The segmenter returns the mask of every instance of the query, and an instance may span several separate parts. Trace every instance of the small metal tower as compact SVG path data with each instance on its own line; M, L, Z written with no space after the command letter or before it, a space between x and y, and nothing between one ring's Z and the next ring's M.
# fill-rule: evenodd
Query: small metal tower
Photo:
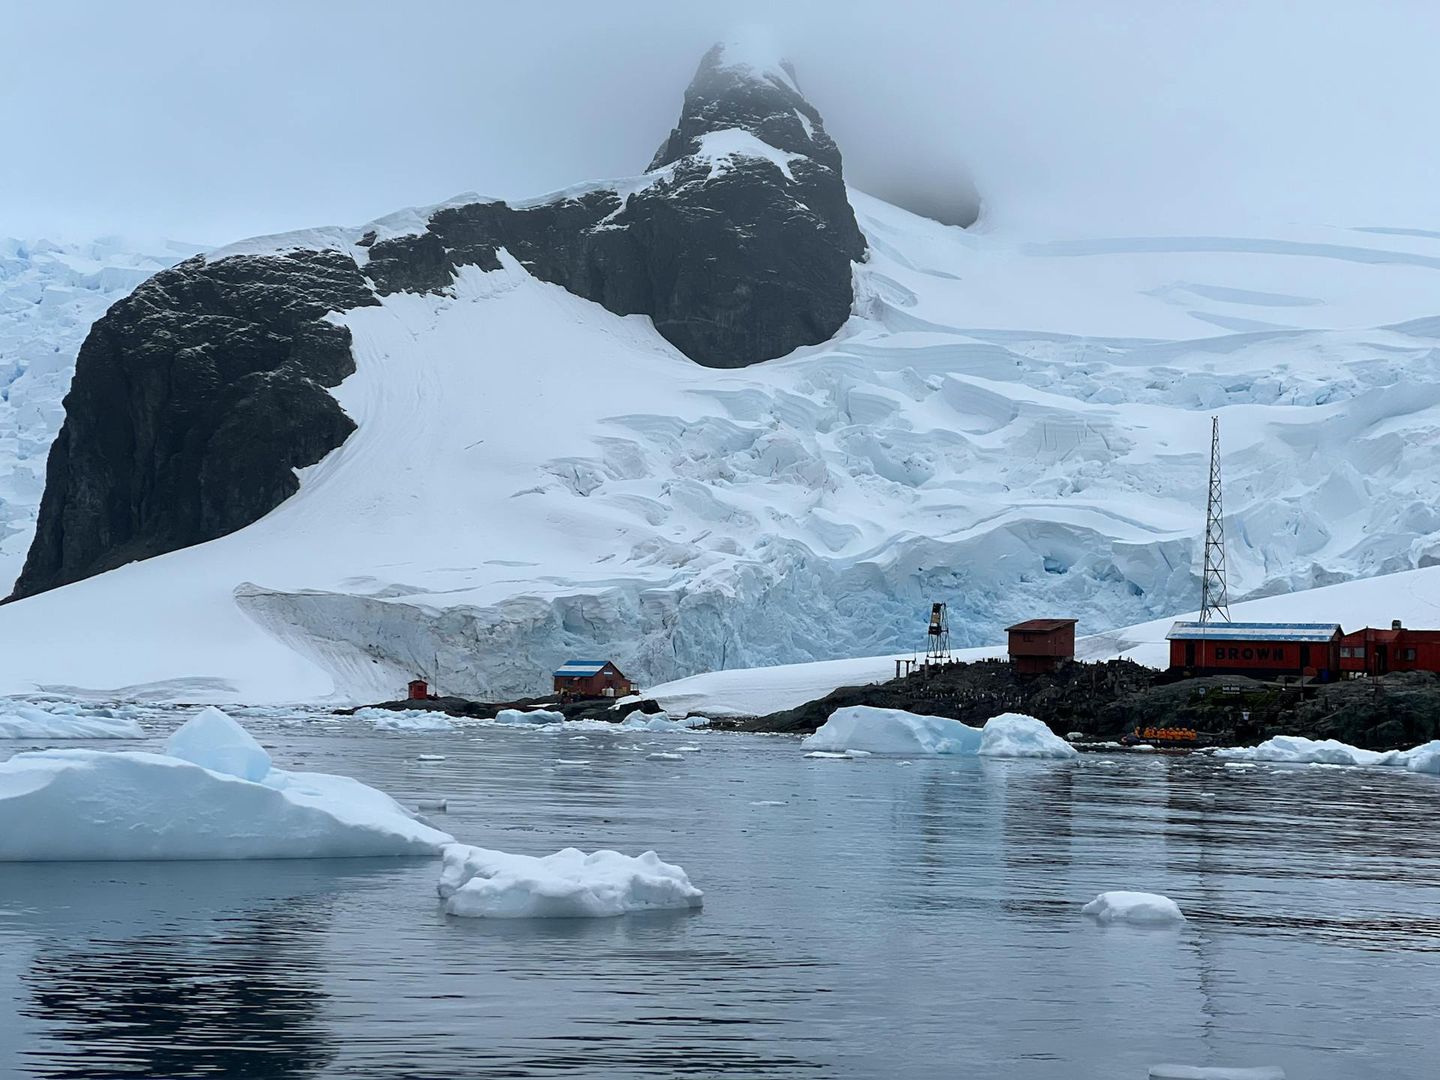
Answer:
M1218 416L1212 416L1211 450L1203 556L1202 597L1199 619L1203 625L1217 618L1229 623L1228 594L1226 582Z
M943 664L949 662L950 656L949 634L946 604L942 602L933 603L927 631L927 645L926 664Z

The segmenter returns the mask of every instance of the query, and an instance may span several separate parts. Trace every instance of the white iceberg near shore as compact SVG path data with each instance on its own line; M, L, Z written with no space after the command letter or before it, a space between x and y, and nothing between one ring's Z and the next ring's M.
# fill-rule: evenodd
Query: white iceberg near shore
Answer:
M803 740L801 745L808 750L832 753L857 751L890 756L937 755L1044 758L1061 759L1078 757L1078 751L1036 718L1016 713L1002 714L988 720L982 728L975 728L953 719L867 706L854 706L836 710L817 731Z
M456 726L446 713L427 710L393 710L368 707L357 710L354 714L355 718L371 722L376 730L387 731L454 731Z
M17 701L13 700L0 701L0 739L138 739L144 737L144 731L134 718L130 707L111 708L67 702L48 702Z
M1255 747L1224 748L1215 751L1215 756L1230 762L1259 762L1277 764L1316 764L1361 767L1387 767L1404 768L1416 772L1440 775L1440 739L1405 750L1377 751L1360 748L1332 739L1316 740L1301 736L1274 736Z
M1176 902L1164 895L1131 891L1109 891L1100 894L1082 908L1082 914L1094 918L1102 924L1121 922L1134 925L1161 926L1184 922L1186 918Z
M454 838L424 823L384 793L345 776L273 769L266 753L243 728L217 709L204 709L170 737L167 754L80 749L50 750L19 754L0 764L0 861L209 860L433 855Z
M571 847L544 857L518 855L452 843L443 850L444 863L437 889L449 915L492 918L581 918L610 917L636 911L699 908L704 894L691 884L683 868L664 862L651 850L633 858L608 849L587 853Z

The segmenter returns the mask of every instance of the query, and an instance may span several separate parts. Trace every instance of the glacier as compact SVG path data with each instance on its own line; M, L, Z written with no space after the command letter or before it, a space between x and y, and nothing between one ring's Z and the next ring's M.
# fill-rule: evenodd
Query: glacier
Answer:
M1 608L0 690L250 702L382 700L418 675L448 693L495 697L537 691L553 667L574 655L606 655L648 687L700 671L911 653L932 599L948 601L956 646L988 646L1008 623L1043 613L1078 617L1093 656L1150 646L1113 628L1148 626L1194 604L1209 415L1221 416L1232 598L1260 600L1440 564L1440 480L1432 467L1440 431L1440 318L1432 315L1440 238L1396 230L1287 226L1265 236L1029 237L941 226L850 191L871 255L856 271L853 316L835 339L741 371L706 370L686 360L641 316L620 317L532 277L508 257L499 271L466 270L447 295L392 294L381 305L331 316L351 329L357 371L333 392L359 428L341 448L301 473L301 491L266 517L237 533ZM74 637L69 651L45 646L62 627Z

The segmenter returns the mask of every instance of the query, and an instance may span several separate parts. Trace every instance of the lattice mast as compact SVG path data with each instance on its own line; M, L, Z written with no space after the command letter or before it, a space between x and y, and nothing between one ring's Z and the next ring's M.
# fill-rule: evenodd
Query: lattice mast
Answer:
M1218 619L1229 622L1228 595L1226 580L1218 416L1212 416L1212 437L1203 556L1202 597L1199 619L1202 624Z
M934 602L927 630L927 645L926 664L943 664L948 662L950 658L949 630L946 603Z

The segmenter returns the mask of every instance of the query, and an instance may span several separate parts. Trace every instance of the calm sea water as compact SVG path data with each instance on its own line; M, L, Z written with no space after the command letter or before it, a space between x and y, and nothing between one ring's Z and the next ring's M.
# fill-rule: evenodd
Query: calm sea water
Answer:
M451 734L383 735L356 725L247 721L282 766L350 773L402 799L448 798L450 811L433 819L465 842L539 855L567 845L660 851L707 892L703 911L602 920L495 922L444 917L434 895L437 861L0 865L0 1075L20 1077L972 1077L987 1080L1144 1080L1152 1063L1285 1067L1291 1080L1432 1079L1440 996L1440 781L1396 772L1227 767L1203 758L1085 757L1079 762L804 760L794 739L726 735L540 734L479 729ZM1163 891L1191 917L1178 931L1099 927L1078 914L1083 902L1112 887ZM645 760L645 751L700 745L679 762ZM556 770L556 758L591 760L589 768Z

